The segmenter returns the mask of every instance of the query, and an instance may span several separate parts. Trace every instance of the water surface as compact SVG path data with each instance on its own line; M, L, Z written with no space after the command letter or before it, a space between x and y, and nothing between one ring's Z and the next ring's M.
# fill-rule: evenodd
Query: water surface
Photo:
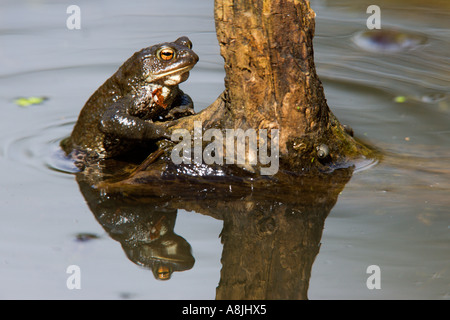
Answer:
M2 1L0 16L0 105L5 114L0 120L0 201L2 222L0 226L0 298L79 299L214 299L221 276L223 246L219 238L224 221L192 211L178 210L173 232L189 242L196 263L188 270L174 273L169 281L156 280L152 272L133 263L120 244L99 222L87 205L70 167L59 155L58 141L69 134L81 108L89 96L135 51L155 43L174 40L184 34L191 39L201 60L181 88L191 96L198 111L208 106L222 92L224 72L214 28L213 1L95 1L79 1L82 17L81 30L67 30L66 25L68 2ZM368 1L311 1L317 14L315 48L317 70L323 82L328 103L341 122L352 127L356 136L379 148L385 157L378 165L354 174L341 193L324 223L320 250L312 266L308 295L310 299L448 299L450 294L449 246L450 234L450 101L450 35L449 31L450 6L445 1L378 1L382 11L382 29L405 35L391 39L408 39L408 46L386 52L373 40L358 41L358 37L365 36ZM66 285L68 265L78 265L82 272L81 290L69 290ZM366 268L377 264L381 271L381 290L368 290ZM48 96L42 104L20 107L13 102L21 96Z

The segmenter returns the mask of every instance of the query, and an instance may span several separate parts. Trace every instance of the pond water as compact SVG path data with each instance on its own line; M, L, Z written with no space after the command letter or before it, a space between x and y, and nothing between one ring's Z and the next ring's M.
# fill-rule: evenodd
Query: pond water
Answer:
M169 281L156 280L153 272L132 262L131 254L91 210L75 179L70 165L61 158L57 143L69 134L85 101L133 52L152 44L174 40L181 35L189 36L200 59L188 81L180 87L193 98L197 112L212 103L223 90L224 71L214 28L213 1L198 0L138 1L76 1L81 10L81 30L69 30L66 25L68 1L20 1L4 0L0 13L0 102L4 115L0 119L0 299L214 299L221 277L223 246L220 237L224 222L211 216L181 209L169 215L173 233L190 245L195 264L173 274ZM380 1L382 34L367 33L366 21L370 15L365 12L371 1L341 0L335 1L311 1L316 14L315 60L329 105L341 122L352 127L356 136L379 149L384 157L377 165L356 173L346 185L324 223L320 251L315 258L309 280L308 298L313 299L450 299L450 57L450 6L448 1ZM81 272L81 290L69 290L67 267L77 265ZM366 284L368 277L367 268L372 265L379 266L381 288L369 290ZM41 104L21 106L15 102L18 97L47 97Z

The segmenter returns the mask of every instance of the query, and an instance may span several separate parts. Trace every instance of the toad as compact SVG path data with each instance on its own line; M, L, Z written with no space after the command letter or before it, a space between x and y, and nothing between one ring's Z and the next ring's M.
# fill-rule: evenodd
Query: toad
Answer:
M188 79L190 71L198 61L198 56L192 49L192 42L186 37L180 37L176 41L159 44L145 48L135 53L90 97L82 109L72 132L71 136L62 141L61 146L67 154L82 153L98 159L112 158L123 154L148 142L164 138L170 139L166 129L177 119L194 113L193 104L191 98L179 89L178 84Z

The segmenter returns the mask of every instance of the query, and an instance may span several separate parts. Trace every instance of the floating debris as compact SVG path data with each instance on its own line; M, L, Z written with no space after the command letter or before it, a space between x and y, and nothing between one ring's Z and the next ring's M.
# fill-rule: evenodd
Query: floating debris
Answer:
M86 242L92 240L99 239L99 236L95 234L91 233L79 233L75 235L75 240L79 242Z
M437 103L443 101L447 99L447 95L443 93L428 93L430 94L426 94L421 97L421 101L432 104Z
M27 107L27 106L40 104L44 102L45 100L49 100L48 99L47 97L39 97L33 96L31 97L20 97L14 100L14 103L19 106L23 107Z
M398 96L394 98L394 101L397 103L403 103L407 101L407 97L405 96Z
M426 43L428 39L424 36L419 34L409 33L402 31L381 29L379 30L370 30L358 33L353 37L353 41L360 47L365 50L373 52L390 53L404 51L414 49Z

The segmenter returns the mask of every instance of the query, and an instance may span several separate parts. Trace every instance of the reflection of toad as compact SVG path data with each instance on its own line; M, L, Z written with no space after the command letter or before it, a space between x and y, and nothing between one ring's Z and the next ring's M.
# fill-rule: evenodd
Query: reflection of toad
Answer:
M178 84L188 79L190 71L198 61L198 57L191 49L193 43L186 37L182 37L173 42L158 44L141 50L128 59L89 99L81 111L77 122L70 137L62 141L62 146L67 154L74 152L101 158L107 158L121 155L151 140L159 139L168 136L165 129L171 124L171 120L194 113L192 100L178 88Z
M165 207L168 204L157 206L118 194L117 195L103 194L84 180L85 176L81 173L76 177L82 193L96 219L114 240L120 242L125 253L132 262L142 267L151 269L156 279L163 280L168 280L174 271L183 271L191 269L195 262L189 243L182 237L174 233L177 210Z
M183 238L173 232L176 215L176 211L172 213L163 215L155 224L153 219L160 214L153 214L151 223L150 232L143 239L129 239L125 241L121 241L123 249L130 260L143 267L151 268L156 279L163 280L168 280L174 271L183 271L192 268L195 261L191 253L191 248L188 242Z

